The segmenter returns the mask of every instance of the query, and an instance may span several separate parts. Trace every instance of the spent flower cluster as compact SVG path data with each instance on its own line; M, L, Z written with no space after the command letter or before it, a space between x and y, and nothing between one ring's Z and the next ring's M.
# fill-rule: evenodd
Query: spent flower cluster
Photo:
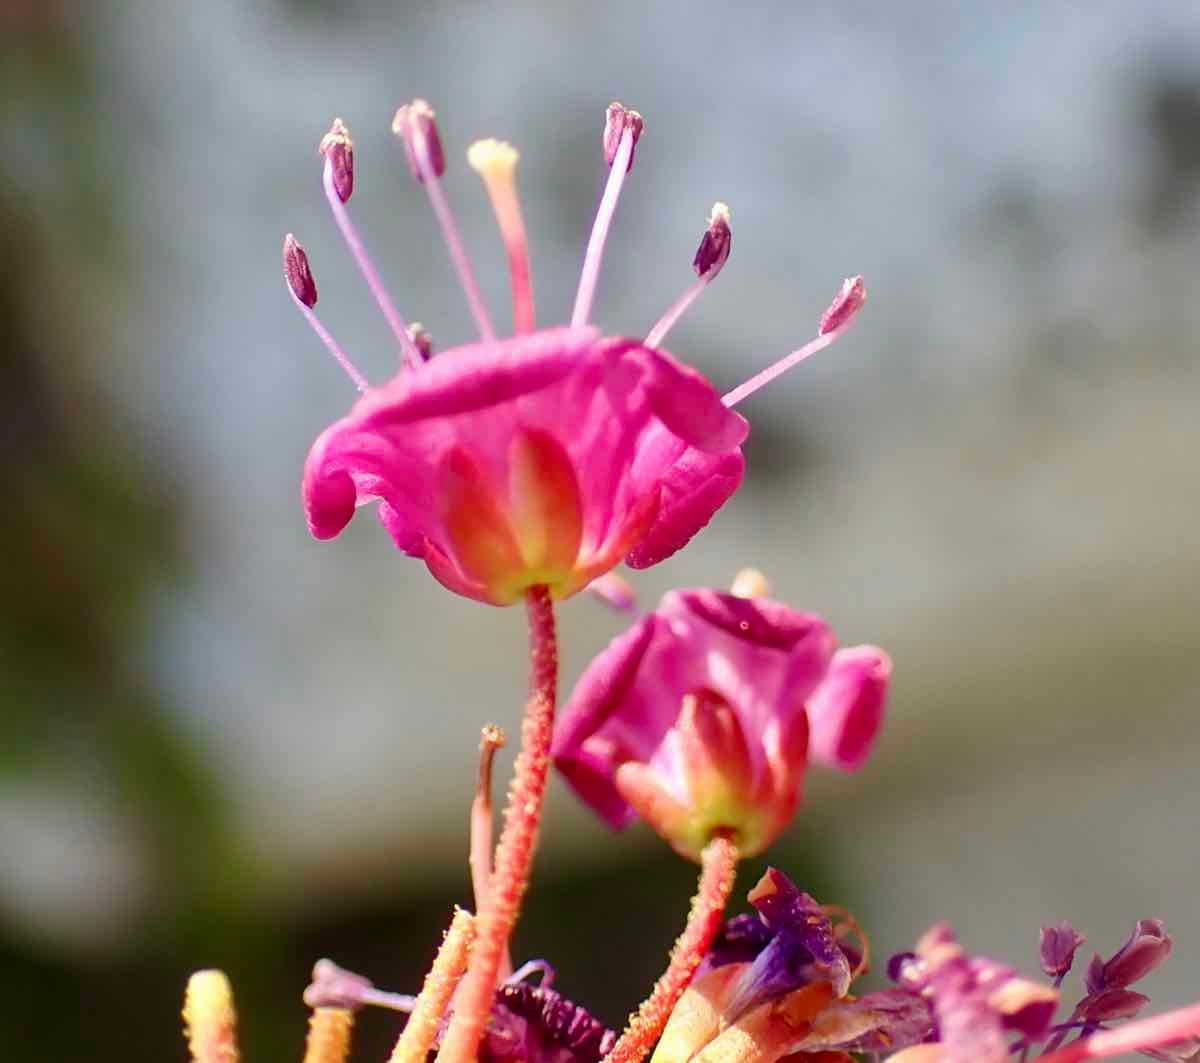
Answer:
M303 471L303 502L312 535L332 539L369 502L398 548L455 593L500 607L524 602L530 631L530 692L501 834L494 839L491 764L505 737L494 725L483 728L469 842L473 911L455 907L432 966L415 996L379 989L367 978L321 959L303 998L312 1011L305 1063L344 1063L358 1009L381 1006L408 1015L388 1063L776 1063L850 1063L858 1054L905 1063L997 1063L1015 1057L1065 1063L1137 1050L1176 1063L1200 1061L1200 1005L1133 1022L1148 1000L1132 987L1167 958L1172 943L1159 920L1142 920L1118 951L1088 964L1082 997L1058 1022L1061 991L1084 939L1067 922L1042 928L1039 957L1049 985L964 949L948 926L938 924L887 965L893 986L860 993L856 984L870 969L869 938L849 911L817 900L772 868L748 894L755 914L724 917L740 860L764 852L793 821L811 764L854 772L866 764L883 724L892 667L887 653L872 645L840 647L827 621L772 599L764 575L746 568L730 588L673 589L648 613L614 567L647 568L683 548L734 494L742 479L748 422L734 407L845 332L865 301L862 278L850 278L821 317L813 339L725 394L662 346L672 328L729 261L732 214L720 201L712 209L693 259L695 278L641 338L605 335L590 322L608 234L646 126L641 115L615 102L607 109L597 156L609 169L586 247L574 306L565 324L539 328L513 146L489 138L470 145L466 159L484 183L507 254L512 294L512 335L499 337L441 182L449 159L432 107L417 99L399 108L392 125L411 175L428 196L480 339L436 354L429 332L401 316L348 211L355 185L354 140L339 118L320 142L323 188L334 221L396 342L396 372L386 383L372 386L317 315L318 290L306 252L290 233L283 244L283 274L294 304L361 394L348 413L317 436ZM698 888L666 968L620 1032L560 994L546 960L512 964L509 942L526 893L551 765L587 805L617 830L639 818L700 870ZM629 627L593 660L559 715L556 603L585 589L629 618ZM194 1063L235 1063L238 1054L231 988L219 970L190 979L184 1013Z

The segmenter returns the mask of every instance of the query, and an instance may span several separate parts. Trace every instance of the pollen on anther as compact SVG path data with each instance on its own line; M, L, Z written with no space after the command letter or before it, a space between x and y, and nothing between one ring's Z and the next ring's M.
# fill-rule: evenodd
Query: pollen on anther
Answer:
M477 140L469 146L467 153L468 164L477 172L486 177L510 177L519 159L519 151L509 143L492 138Z

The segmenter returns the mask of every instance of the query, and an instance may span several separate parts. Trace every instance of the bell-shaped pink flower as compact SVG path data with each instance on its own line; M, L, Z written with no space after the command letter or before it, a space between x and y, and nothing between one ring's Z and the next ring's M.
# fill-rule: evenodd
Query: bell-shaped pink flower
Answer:
M435 354L428 332L402 318L351 219L348 206L355 188L353 141L339 118L322 141L324 192L339 229L399 347L400 373L374 388L316 315L317 287L303 247L289 234L283 250L284 279L299 310L363 395L350 412L318 436L305 465L303 495L309 528L319 540L337 536L362 504L379 502L379 517L401 551L424 561L437 580L458 593L499 606L517 602L531 587L544 586L557 599L573 594L623 560L640 569L669 557L702 529L742 482L747 423L732 407L779 374L837 339L865 298L861 278L848 279L811 342L723 397L700 373L681 364L661 346L669 330L727 264L731 245L730 211L723 203L714 206L694 259L695 280L641 340L605 336L589 324L607 236L645 124L638 113L615 103L607 109L602 144L609 174L589 237L574 305L567 325L537 330L530 257L516 185L517 151L491 138L473 143L467 160L484 181L508 255L513 302L513 337L499 338L441 183L448 157L430 104L418 100L399 108L393 124L412 174L428 195L482 341Z
M881 650L864 646L834 654L835 638L822 618L764 598L749 599L712 590L696 589L669 592L657 608L612 642L584 673L556 727L553 750L557 767L581 797L618 830L640 815L679 852L694 859L717 832L730 833L744 856L764 850L789 823L799 804L810 756L852 771L865 761L882 720L890 663Z
M621 562L638 544L664 537L680 546L703 526L740 480L744 461L738 448L748 428L698 373L633 340L603 339L594 328L552 329L443 352L424 365L364 394L349 415L323 432L310 452L302 485L310 530L320 540L337 536L363 502L380 500L380 518L402 552L423 559L436 579L460 594L499 605L517 602L531 585L547 585L555 597L566 597ZM669 505L678 460L692 447L722 469L721 490L701 507Z

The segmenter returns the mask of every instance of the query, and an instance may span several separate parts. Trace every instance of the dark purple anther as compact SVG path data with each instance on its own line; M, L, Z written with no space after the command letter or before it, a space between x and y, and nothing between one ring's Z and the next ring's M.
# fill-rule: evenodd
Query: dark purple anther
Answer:
M433 355L433 340L427 329L419 322L413 322L408 328L408 332L422 360L428 362Z
M864 281L861 276L845 279L839 293L821 317L818 334L824 336L848 323L863 305L866 297Z
M1062 921L1052 926L1041 927L1039 948L1041 968L1047 976L1061 979L1072 967L1076 951L1087 940L1068 921Z
M724 203L718 202L713 206L707 227L693 260L693 266L697 275L715 274L722 268L730 253L732 237L731 228L731 217L729 209Z
M614 101L607 107L603 139L603 150L605 161L611 168L614 161L623 135L627 129L631 131L632 141L627 170L632 168L636 146L644 127L644 119L640 113L626 108L618 102Z
M441 177L445 171L445 160L434 111L428 102L422 99L417 99L398 108L393 120L392 130L403 142L407 162L411 173L418 182L424 183L424 173L423 156L435 177Z
M1097 954L1089 965L1086 978L1088 993L1094 995L1111 988L1125 988L1149 974L1164 962L1170 954L1173 942L1160 919L1140 919L1126 942L1106 962Z
M339 200L344 203L348 201L353 191L353 142L346 127L340 118L335 118L329 131L322 139L319 146L319 151L326 159L331 169L332 185Z
M285 280L294 297L305 306L311 309L317 303L317 290L306 254L293 235L289 233L284 240L282 256Z

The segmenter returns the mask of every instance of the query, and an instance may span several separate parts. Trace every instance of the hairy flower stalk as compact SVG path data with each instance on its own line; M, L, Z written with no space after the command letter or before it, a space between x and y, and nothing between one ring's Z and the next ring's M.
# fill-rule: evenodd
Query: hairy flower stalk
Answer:
M522 747L516 763L487 900L477 917L477 932L468 970L455 1004L454 1013L437 1059L443 1063L469 1063L474 1060L491 1010L508 944L527 885L536 845L549 769L557 689L557 645L553 604L546 586L531 587L526 599L530 631L530 694L522 726Z
M645 1001L641 1004L609 1054L605 1058L604 1063L640 1063L654 1046L720 928L724 910L733 886L739 854L736 844L727 835L717 834L701 853L701 871L697 893L693 900L685 929L676 942L666 969Z
M417 998L411 1015L389 1059L389 1063L424 1063L435 1041L439 1024L464 973L476 929L476 920L466 910L458 909Z
M332 1007L318 1007L311 1014L304 1059L304 1063L345 1063L349 1056L354 1022L354 1013L350 1008Z

